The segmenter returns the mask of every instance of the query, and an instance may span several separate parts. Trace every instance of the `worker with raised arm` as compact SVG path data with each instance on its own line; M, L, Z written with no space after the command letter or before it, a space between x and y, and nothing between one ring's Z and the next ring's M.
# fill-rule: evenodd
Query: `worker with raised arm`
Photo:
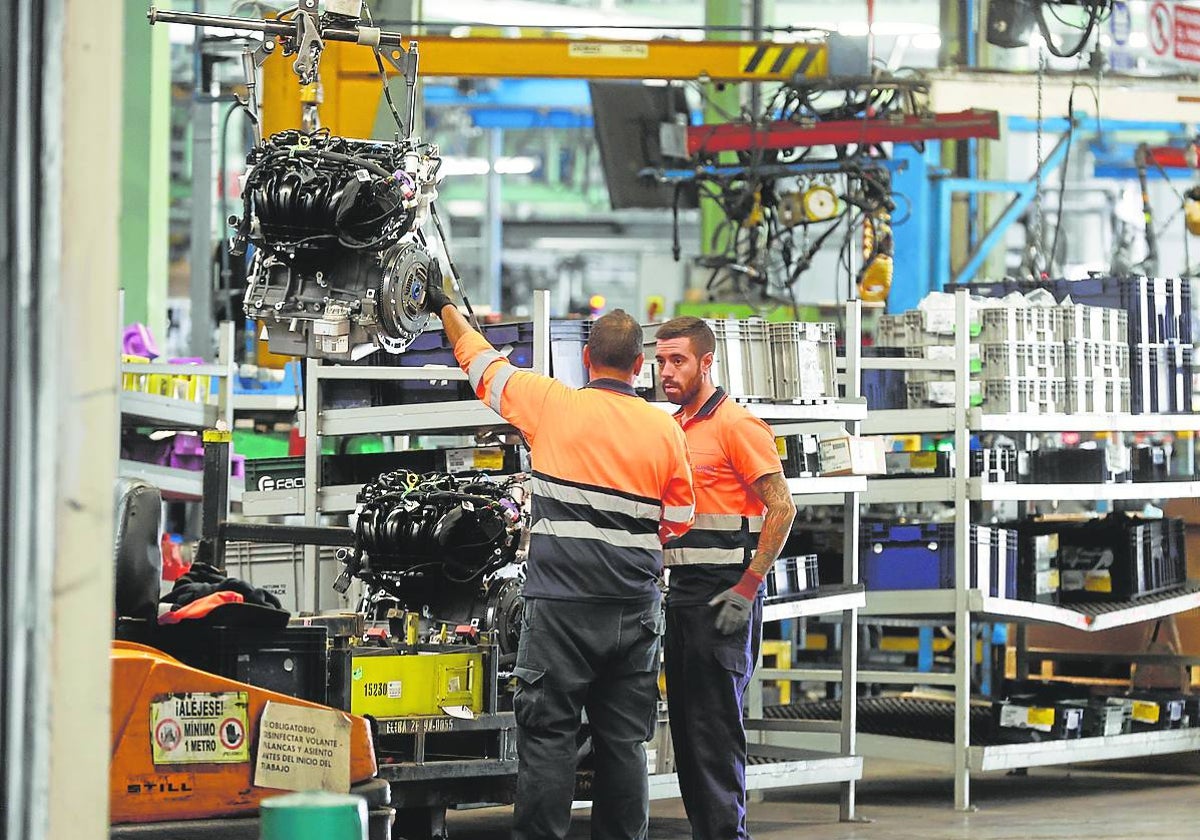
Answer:
M580 390L512 364L467 323L439 285L427 290L424 309L441 317L449 341L476 394L525 436L532 462L532 515L514 701L519 757L513 835L516 840L564 838L570 825L581 714L585 708L592 738L594 773L591 836L596 840L642 840L648 831L648 785L644 743L654 735L663 616L661 603L662 543L686 534L695 514L692 479L683 432L671 417L637 397L632 384L644 363L641 326L623 310L610 313L593 323L583 356L590 382Z
M745 768L747 751L742 702L760 652L763 579L789 536L795 510L771 429L711 383L715 336L707 324L698 318L682 317L666 322L656 333L656 363L666 399L681 407L675 415L687 438L697 500L694 528L665 546L669 588L667 599L666 670L669 716L681 795L695 840L741 840L750 836L746 824Z

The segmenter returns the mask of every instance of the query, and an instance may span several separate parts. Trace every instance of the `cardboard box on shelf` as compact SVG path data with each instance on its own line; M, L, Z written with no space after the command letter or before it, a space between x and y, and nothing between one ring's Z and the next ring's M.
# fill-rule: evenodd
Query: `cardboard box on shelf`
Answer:
M886 461L883 440L877 437L858 437L843 434L822 438L819 443L819 460L822 474L828 476L857 475L877 475L886 473Z

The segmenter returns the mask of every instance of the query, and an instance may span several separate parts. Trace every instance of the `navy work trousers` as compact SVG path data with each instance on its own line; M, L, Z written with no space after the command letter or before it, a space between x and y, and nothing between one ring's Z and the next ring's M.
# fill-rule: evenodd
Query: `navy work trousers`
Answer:
M527 598L525 604L515 676L518 682L513 704L517 726L519 758L513 840L557 840L566 836L570 824L581 714L585 707L592 739L594 770L591 834L593 840L645 840L648 827L648 783L644 742L652 737L657 719L657 683L663 620L659 600L637 604L603 603Z
M714 628L717 606L667 606L666 654L665 658L670 727L681 794L695 840L744 840L750 836L746 825L745 769L747 749L743 718L743 699L761 648L762 597L757 597L745 629L728 636Z

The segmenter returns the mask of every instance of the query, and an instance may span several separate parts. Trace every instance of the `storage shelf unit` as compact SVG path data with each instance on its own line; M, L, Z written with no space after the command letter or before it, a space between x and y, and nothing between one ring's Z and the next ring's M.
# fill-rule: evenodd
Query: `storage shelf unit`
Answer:
M988 569L980 568L977 586L969 588L969 528L972 503L1000 501L1089 501L1185 498L1200 495L1200 480L1100 485L992 483L969 475L969 442L972 432L1017 432L1161 432L1200 430L1200 415L1081 414L1077 415L991 415L966 405L970 374L967 295L957 294L954 378L957 405L941 408L871 412L862 426L864 434L946 433L954 436L955 478L872 480L861 498L871 504L942 501L955 507L955 579L961 583L957 589L867 592L861 616L944 620L959 640L972 639L972 623L1055 624L1091 633L1155 619L1200 607L1200 582L1190 582L1183 589L1146 596L1132 602L1049 605L989 596ZM952 770L955 781L955 806L969 809L971 773L1033 766L1136 757L1200 749L1200 728L1026 744L981 745L970 742L972 644L956 644L953 670L939 672L859 670L858 679L886 684L935 685L954 689L953 726L945 741L863 733L858 738L860 754L926 763ZM781 745L831 747L833 736L817 727L800 736L805 728L774 720L771 734ZM830 679L837 676L836 668L766 670L770 678ZM895 360L863 359L863 367L895 369Z
M120 396L119 405L124 421L128 424L151 427L162 430L199 430L215 427L221 411L217 405L190 401L159 395L123 391Z
M1183 589L1144 597L1137 601L1084 603L1065 606L1038 603L990 596L977 589L966 589L965 593L970 611L982 620L1019 623L1024 622L1052 623L1084 631L1100 631L1155 619L1200 607L1200 582L1190 582ZM862 616L897 616L932 617L953 613L958 592L948 589L932 590L882 591L866 593Z
M226 429L233 429L232 391L234 334L233 323L221 322L218 335L218 361L214 363L189 365L122 363L120 367L121 374L152 375L175 375L184 374L210 377L217 382L217 403L199 402L174 398L162 395L120 390L118 400L122 426L146 427L164 431L202 431L224 423ZM121 477L140 479L158 487L168 499L195 501L201 499L203 472L187 470L127 459L120 459L118 473ZM230 478L229 501L240 501L243 494L243 480Z
M175 500L196 501L202 498L203 473L199 471L186 470L124 459L120 459L118 473L122 478L136 478L151 484L159 489L165 498ZM242 480L230 478L230 501L240 501L242 494Z
M970 746L967 752L967 765L972 773L998 771L1041 766L1142 757L1200 750L1200 729L1188 729L1134 733L1112 736L989 746ZM934 764L950 764L954 757L955 744L865 733L859 736L864 754L900 760Z
M319 455L323 438L357 434L462 433L510 428L499 415L477 400L345 409L319 410L323 382L334 380L375 380L462 381L467 377L457 368L338 367L311 360L307 367L303 424L306 441L304 490L247 493L242 507L245 515L300 513L306 525L318 525L322 516L352 512L359 485L320 486ZM854 714L850 712L837 726L837 744L827 752L782 752L768 744L752 744L762 760L746 768L749 789L843 782L842 818L854 818L856 781L861 778L862 760L855 752ZM857 303L847 306L848 381L854 382L846 399L812 404L747 403L745 407L783 434L796 427L812 429L833 425L854 431L867 414L865 400L858 396L861 308ZM820 590L814 598L770 607L770 620L819 614L840 614L847 639L856 640L856 612L865 600L860 586ZM857 524L857 497L868 485L860 475L788 480L791 491L799 497L829 496L847 507L848 515ZM540 291L534 295L534 370L547 371L549 366L549 295ZM852 641L842 658L847 696L856 696L857 642ZM314 547L306 547L304 567L305 592L317 592L322 584ZM657 774L649 777L652 797L678 796L675 774ZM847 581L857 581L857 525L847 533ZM674 412L678 407L665 403L651 403L662 410Z
M771 621L839 613L849 609L861 609L866 603L865 593L861 584L850 586L840 586L820 587L811 596L783 602L765 604L763 611L763 621Z

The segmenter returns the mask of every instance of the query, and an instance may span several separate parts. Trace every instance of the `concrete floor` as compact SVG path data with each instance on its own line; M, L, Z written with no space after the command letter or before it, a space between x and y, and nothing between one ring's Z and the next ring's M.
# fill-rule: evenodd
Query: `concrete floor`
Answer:
M824 786L766 793L765 801L750 806L749 821L755 840L950 840L1135 840L1194 840L1200 836L1200 761L1195 758L1163 758L1119 766L1033 768L1026 776L986 775L973 778L973 797L977 810L967 813L953 811L953 784L946 775L933 775L927 768L873 760L868 762L866 777L859 785L859 816L870 822L844 824L837 821L838 788ZM497 808L449 814L451 840L500 840L509 836L511 808ZM692 836L679 800L652 802L650 840L686 840ZM588 811L577 812L570 838L589 838Z

